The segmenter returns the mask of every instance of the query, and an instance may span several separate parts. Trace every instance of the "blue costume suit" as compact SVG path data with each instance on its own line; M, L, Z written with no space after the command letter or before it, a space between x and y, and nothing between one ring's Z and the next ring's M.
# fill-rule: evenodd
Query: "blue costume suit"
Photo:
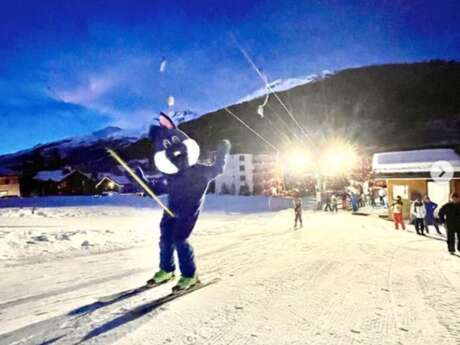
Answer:
M425 219L426 223L425 225L433 225L437 224L434 213L436 209L438 206L437 204L431 201L427 202L424 202L426 213Z
M165 211L160 224L161 235L160 236L160 268L167 272L173 272L175 269L174 258L174 250L176 250L178 255L180 271L183 277L194 277L196 268L192 246L189 244L188 239L195 225L201 210L206 192L211 181L223 172L225 166L230 144L228 142L218 147L215 163L211 166L199 164L194 165L171 175L164 175L161 177L147 182L156 195L168 194L168 208L174 213L175 217L169 216Z

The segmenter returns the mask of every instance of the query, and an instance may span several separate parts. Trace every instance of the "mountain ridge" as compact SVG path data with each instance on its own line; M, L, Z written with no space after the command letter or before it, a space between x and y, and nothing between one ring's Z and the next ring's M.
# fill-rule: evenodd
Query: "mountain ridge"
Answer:
M324 146L335 137L352 142L369 154L376 151L432 147L455 147L460 145L460 98L457 94L460 87L460 62L434 60L426 62L367 66L341 70L277 93L301 125L319 146ZM128 160L145 160L153 155L151 144L143 132L133 136L119 128L110 126L85 136L45 144L14 154L0 156L0 165L18 171L28 170L35 161L36 169L47 168L47 161L52 157L55 165L59 162L92 171L110 171L115 165L105 151L106 146L113 148ZM181 129L198 141L205 153L214 150L219 140L225 138L232 140L234 152L274 152L269 147L254 136L222 108L200 116L186 111L176 115ZM262 118L257 114L258 106L263 102L265 94L231 105L229 109L242 119L252 128L283 150L288 150L294 146L308 145L300 130L274 97L270 97ZM60 145L68 148L60 153Z

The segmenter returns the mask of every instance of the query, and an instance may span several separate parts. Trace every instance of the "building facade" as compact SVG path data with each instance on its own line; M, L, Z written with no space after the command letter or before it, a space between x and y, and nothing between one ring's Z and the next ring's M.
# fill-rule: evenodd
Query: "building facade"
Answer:
M403 214L406 219L409 218L410 203L417 198L422 198L427 194L432 201L441 206L449 201L449 195L454 192L460 193L460 156L453 149L430 149L428 150L422 150L378 153L374 155L372 165L375 178L386 181L388 201L390 205L394 199L399 195L403 200ZM435 163L440 161L448 162L452 168L453 177L449 179L433 179L431 171Z
M245 154L233 154L228 157L226 168L222 175L218 176L215 181L215 193L220 194L236 194L247 195L252 194L263 195L279 195L283 188L283 175L281 165L277 156L264 154L259 155Z
M125 176L108 173L101 173L98 177L98 181L95 186L96 193L101 194L105 192L114 192L119 193L126 192L124 193L133 192L135 188L129 179Z
M253 154L233 154L228 156L226 166L224 172L215 179L215 192L218 194L253 194L254 190L253 173L254 166L253 165Z
M12 171L8 170L9 169L0 168L0 198L3 197L21 196L20 187L20 180L18 175Z
M78 170L74 170L62 169L64 170L42 171L38 172L34 178L37 184L38 193L41 195L89 195L94 193L95 188L95 184L89 175Z

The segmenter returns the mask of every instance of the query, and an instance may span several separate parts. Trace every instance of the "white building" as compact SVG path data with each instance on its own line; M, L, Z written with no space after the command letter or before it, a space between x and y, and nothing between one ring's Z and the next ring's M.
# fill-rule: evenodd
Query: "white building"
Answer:
M233 154L228 157L226 168L223 174L216 178L215 183L215 192L219 194L243 194L248 193L253 194L278 195L283 188L283 178L281 166L278 156L274 155L261 154L257 155L247 154Z
M252 194L254 190L253 175L254 166L253 163L253 154L233 154L228 156L226 166L223 174L217 177L215 181L215 192L219 194L240 194L246 191Z

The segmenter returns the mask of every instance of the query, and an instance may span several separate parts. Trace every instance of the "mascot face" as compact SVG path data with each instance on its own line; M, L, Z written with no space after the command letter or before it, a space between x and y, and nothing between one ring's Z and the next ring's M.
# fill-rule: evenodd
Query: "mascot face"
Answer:
M151 126L149 135L154 147L154 164L159 171L165 174L175 174L196 164L198 160L200 152L199 146L196 141L190 138L183 132L176 127L174 123L169 117L162 113L161 113L159 118L160 126Z

